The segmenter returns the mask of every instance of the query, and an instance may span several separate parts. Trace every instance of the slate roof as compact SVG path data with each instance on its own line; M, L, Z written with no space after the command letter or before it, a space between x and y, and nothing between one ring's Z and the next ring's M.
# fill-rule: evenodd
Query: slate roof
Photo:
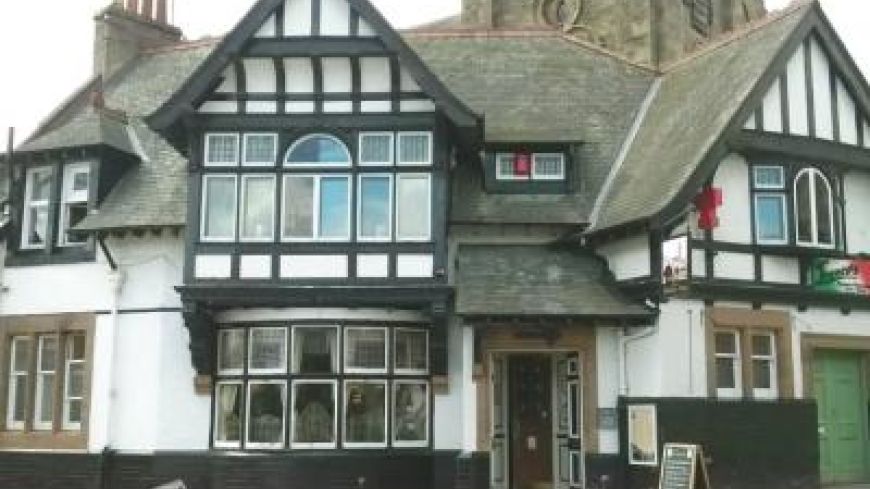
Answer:
M405 32L406 39L438 77L473 110L485 115L485 138L488 143L507 142L555 142L572 143L576 159L573 191L566 195L497 195L484 193L482 169L478 165L462 164L454 170L452 219L456 222L583 224L587 222L596 197L609 172L614 159L654 78L654 73L598 49L568 38L555 30L495 31L442 30Z
M127 153L135 155L136 151L127 131L127 122L126 117L121 117L93 108L89 108L76 115L67 123L55 129L28 140L17 149L18 152L33 152L96 145L105 145Z
M468 316L564 316L571 317L641 319L651 316L650 310L627 299L607 282L612 280L602 260L585 252L539 246L504 245L460 245L455 278L457 314Z
M666 69L661 79L661 85L650 106L623 163L618 168L603 200L600 212L591 231L604 229L652 217L670 203L683 188L734 117L776 56L814 4L798 4L795 8L765 18L761 22L722 41L712 45Z

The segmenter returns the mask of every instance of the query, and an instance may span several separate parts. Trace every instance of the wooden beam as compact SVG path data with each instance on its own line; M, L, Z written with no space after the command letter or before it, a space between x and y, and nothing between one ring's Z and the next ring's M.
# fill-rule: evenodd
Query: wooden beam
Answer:
M324 56L345 56L352 57L381 55L379 56L387 56L391 54L378 38L260 38L251 40L243 56L260 57L301 57Z
M754 151L764 153L773 153L788 158L811 162L824 161L848 167L864 169L870 169L870 150L855 146L842 144L837 142L790 135L763 133L755 131L743 131L730 139L729 146L736 151Z

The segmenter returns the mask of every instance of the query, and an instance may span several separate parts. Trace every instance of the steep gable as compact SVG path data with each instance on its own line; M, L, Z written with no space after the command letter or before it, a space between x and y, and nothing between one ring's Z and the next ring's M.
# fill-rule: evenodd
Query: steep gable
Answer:
M166 133L186 114L194 112L213 114L374 114L441 111L459 127L477 127L478 117L448 91L367 0L260 0L191 77L147 122L156 130Z

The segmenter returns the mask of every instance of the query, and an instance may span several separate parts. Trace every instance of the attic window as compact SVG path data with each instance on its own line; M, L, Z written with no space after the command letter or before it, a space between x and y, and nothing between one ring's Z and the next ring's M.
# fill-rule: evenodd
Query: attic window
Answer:
M551 181L555 180L560 181L565 179L565 155L561 153L530 153L523 151L517 151L513 153L499 153L496 157L496 179L504 181L523 181L536 180Z

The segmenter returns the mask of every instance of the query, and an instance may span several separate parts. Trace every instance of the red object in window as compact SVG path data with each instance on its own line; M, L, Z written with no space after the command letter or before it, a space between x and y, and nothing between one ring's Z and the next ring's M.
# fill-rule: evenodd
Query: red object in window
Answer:
M514 176L527 177L531 175L531 154L527 151L518 151L514 153Z
M710 186L707 186L695 199L695 205L699 213L698 226L701 230L711 230L719 226L719 219L717 213L718 209L723 203L723 194L721 189Z

